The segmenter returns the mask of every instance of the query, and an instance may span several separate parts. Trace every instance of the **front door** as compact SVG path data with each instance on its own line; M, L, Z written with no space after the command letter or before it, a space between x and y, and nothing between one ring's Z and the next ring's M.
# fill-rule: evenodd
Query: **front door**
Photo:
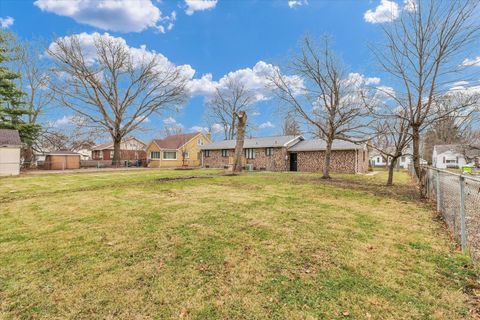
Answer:
M297 171L297 153L290 153L290 171Z

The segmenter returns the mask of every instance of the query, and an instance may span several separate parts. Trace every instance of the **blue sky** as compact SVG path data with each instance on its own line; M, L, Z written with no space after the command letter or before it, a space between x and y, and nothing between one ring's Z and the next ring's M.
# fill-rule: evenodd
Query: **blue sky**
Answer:
M281 66L296 47L300 38L307 33L315 37L328 34L333 37L335 50L339 53L352 72L357 72L368 77L380 77L366 43L374 43L380 39L379 23L391 18L407 4L402 0L393 1L381 0L332 0L328 1L312 0L222 0L214 1L182 0L175 1L139 0L121 0L122 7L92 10L92 6L106 0L82 0L76 10L72 10L72 3L67 0L12 0L1 0L0 8L0 22L4 28L12 31L25 39L42 38L49 42L55 37L79 33L108 32L111 36L122 37L131 48L146 45L146 50L155 50L177 65L188 65L195 70L195 79L201 78L205 74L212 74L212 81L217 81L227 73L253 67L260 61ZM152 130L138 134L145 139L157 135L166 117L171 117L183 125L186 131L195 126L205 126L204 108L204 96L196 94L178 114L169 114L162 117L153 117L146 126ZM259 115L250 117L252 123L259 125L271 123L253 134L266 135L281 133L280 118L275 115L276 100L269 99L257 105ZM67 110L61 109L44 117L54 121L72 113ZM13 19L13 24L6 21L9 16ZM140 6L133 5L138 1Z

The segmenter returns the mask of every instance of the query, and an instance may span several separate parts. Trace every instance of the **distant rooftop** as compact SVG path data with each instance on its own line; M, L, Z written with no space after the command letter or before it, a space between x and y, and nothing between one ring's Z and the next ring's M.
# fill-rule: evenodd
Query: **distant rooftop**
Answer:
M313 140L305 140L298 143L293 146L294 147L289 148L289 151L322 151L326 149L326 141L319 139L315 139ZM360 144L356 144L351 142L339 140L335 140L332 146L332 150L353 150L364 149L365 145L364 143Z
M153 140L158 147L162 149L164 149L177 150L200 133L201 132L195 132L193 133L184 133L172 135L166 137L162 139L155 139Z
M21 142L18 130L10 129L0 129L0 146L4 145L13 146L21 146Z

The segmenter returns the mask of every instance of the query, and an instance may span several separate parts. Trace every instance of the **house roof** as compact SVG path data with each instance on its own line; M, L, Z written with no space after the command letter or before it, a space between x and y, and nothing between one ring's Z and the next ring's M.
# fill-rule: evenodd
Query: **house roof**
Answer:
M303 139L303 136L286 135L288 136L277 136L261 137L246 139L244 141L244 148L255 148L278 147L282 147L286 146L291 142L296 139ZM225 140L221 141L218 141L207 144L201 147L202 150L207 150L230 149L234 149L236 144L236 140Z
M321 151L326 149L326 141L319 139L315 139L313 140L307 140L301 141L290 148L289 147L289 151ZM365 144L357 144L347 141L335 140L332 146L332 150L353 150L364 149Z
M80 154L76 152L65 150L60 150L56 151L53 151L45 154L48 155L57 155L76 156L80 156Z
M154 139L153 142L161 149L165 149L176 150L183 146L184 145L198 135L202 133L198 132L195 132L193 133L188 133L178 134L172 135L162 139Z
M0 129L0 145L19 146L21 146L21 142L18 130L10 129Z
M446 152L451 152L451 153L464 155L468 157L475 157L480 156L480 146L463 145L459 144L455 145L451 144L452 145L435 145L434 147L434 151L438 155L442 154Z
M98 150L113 149L113 141L109 142L107 142L99 144L93 147L92 150ZM146 144L142 141L134 137L129 137L123 140L122 139L122 143L132 140L136 140L141 143L145 145Z

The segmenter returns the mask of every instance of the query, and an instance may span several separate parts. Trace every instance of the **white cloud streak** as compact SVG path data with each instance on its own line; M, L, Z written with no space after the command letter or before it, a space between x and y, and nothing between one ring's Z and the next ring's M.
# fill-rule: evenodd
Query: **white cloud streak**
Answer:
M185 0L186 9L185 12L188 15L193 15L195 11L200 11L209 10L215 8L218 2L218 0Z
M4 17L6 18L0 17L0 27L4 29L8 29L9 27L13 25L15 19L9 16Z
M149 28L154 28L162 32L166 30L170 30L173 26L176 16L175 12L168 16L163 16L159 8L154 5L151 0L47 0L36 0L33 4L43 11L72 18L77 22L95 27L100 29L121 32L140 32Z

